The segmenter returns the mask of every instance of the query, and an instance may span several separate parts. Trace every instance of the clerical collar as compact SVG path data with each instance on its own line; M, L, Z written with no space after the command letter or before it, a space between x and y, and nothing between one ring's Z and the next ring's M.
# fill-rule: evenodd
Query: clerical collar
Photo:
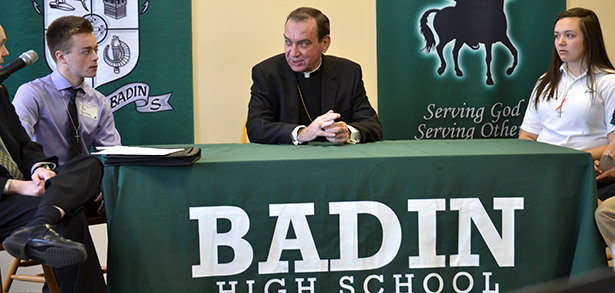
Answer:
M322 64L322 56L321 58L318 66L315 70L308 72L303 72L305 78L310 78L311 74L315 72L319 69Z

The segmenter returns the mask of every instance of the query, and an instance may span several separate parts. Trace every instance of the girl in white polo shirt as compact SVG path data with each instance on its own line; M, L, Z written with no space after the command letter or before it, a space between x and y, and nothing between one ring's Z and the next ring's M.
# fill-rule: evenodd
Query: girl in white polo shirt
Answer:
M559 14L555 21L553 55L550 69L537 80L521 128L519 138L528 139L590 152L595 160L599 159L608 142L608 134L615 130L615 126L610 123L615 107L615 70L607 55L598 18L593 11L581 8L573 8Z
M615 107L615 70L607 55L600 25L597 17L593 11L581 8L573 8L559 14L556 19L554 31L554 50L550 69L540 77L535 86L521 128L519 139L528 139L590 152L595 160L599 160L609 141L608 137L615 129L615 125L611 124ZM613 184L598 182L599 206L595 214L597 224L607 244L613 249L615 239L615 197L605 200L613 195Z

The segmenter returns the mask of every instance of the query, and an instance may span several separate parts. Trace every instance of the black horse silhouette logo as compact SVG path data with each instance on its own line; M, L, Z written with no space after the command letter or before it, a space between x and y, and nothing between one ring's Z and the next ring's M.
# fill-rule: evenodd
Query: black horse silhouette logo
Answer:
M443 48L454 39L454 47L452 52L455 65L456 76L464 76L458 64L459 52L464 43L474 50L478 50L481 44L485 44L487 75L486 85L494 85L490 67L492 59L492 46L499 41L508 48L514 58L512 66L507 69L506 74L511 75L514 71L518 63L518 52L507 35L507 20L504 10L504 0L456 0L455 6L450 6L440 9L430 9L423 14L420 20L420 32L424 37L426 44L423 49L427 54L435 47L440 60L440 66L437 71L439 75L443 74L446 68L446 63L443 56ZM436 47L434 35L427 24L430 13L436 13L433 22L433 27L439 38L439 42Z

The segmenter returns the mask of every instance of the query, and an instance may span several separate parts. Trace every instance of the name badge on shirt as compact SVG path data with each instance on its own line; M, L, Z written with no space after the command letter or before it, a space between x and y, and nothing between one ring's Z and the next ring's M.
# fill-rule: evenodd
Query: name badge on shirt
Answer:
M83 117L87 117L96 120L98 120L98 108L94 106L83 103L81 103L80 106L80 116Z

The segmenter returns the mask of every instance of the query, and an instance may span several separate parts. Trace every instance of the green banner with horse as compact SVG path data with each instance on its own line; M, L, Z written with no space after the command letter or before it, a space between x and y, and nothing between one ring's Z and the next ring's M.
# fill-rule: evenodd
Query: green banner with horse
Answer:
M423 0L419 1L379 0L377 4L379 115L385 131L385 139L455 139L510 138L516 137L534 84L540 75L548 69L553 43L553 22L558 13L566 9L566 1L560 0L537 1L525 0Z

